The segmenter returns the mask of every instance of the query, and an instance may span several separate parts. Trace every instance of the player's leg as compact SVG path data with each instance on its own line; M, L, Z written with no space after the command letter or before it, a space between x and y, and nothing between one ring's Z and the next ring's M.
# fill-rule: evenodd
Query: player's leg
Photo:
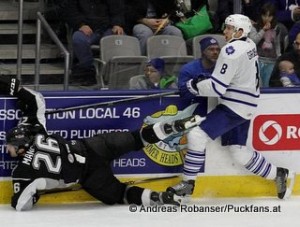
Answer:
M200 169L204 166L205 160L205 151L207 142L209 138L214 139L222 135L228 131L233 127L240 124L245 120L238 116L225 106L219 104L217 107L208 114L207 113L206 119L202 121L199 127L195 127L190 130L187 134L187 153L185 157L183 173L183 181L176 185L168 188L166 189L180 196L189 195L193 193L194 186L197 175Z
M108 205L119 204L128 203L126 204L149 205L155 205L166 204L179 205L179 203L174 200L174 195L166 192L158 192L147 189L142 188L135 186L129 186L121 182L114 176L109 164L106 162L102 162L97 156L89 156L90 160L88 168L88 172L81 182L83 189L87 191L91 195L97 199Z
M83 141L88 150L92 150L100 157L107 161L111 161L131 151L136 151L142 149L144 145L140 137L140 131L135 131L133 132L116 132L112 133L100 134L90 138L84 139Z
M285 168L277 167L268 161L262 154L255 151L246 147L246 143L248 135L248 132L250 121L246 121L244 123L231 130L222 136L222 145L229 145L229 149L231 154L235 161L243 166L248 170L254 174L260 176L269 180L274 180L276 184L277 188L278 198L282 199L286 198L290 195L294 182L294 177L295 173ZM290 179L289 183L288 183L287 179Z
M182 132L198 125L204 119L197 115L190 117L174 121L152 124L154 125L149 125L141 129L141 131L126 132L122 132L108 133L99 135L89 138L83 140L88 149L92 150L100 156L104 158L109 161L119 157L131 151L135 151L140 150L144 147L145 143L155 143L177 133Z
M209 137L203 130L198 127L191 129L187 134L187 142L188 140L187 148L187 152L185 158L183 170L182 181L178 184L171 187L167 188L167 191L171 192L179 196L191 195L193 192L195 184L195 180L200 169L204 166L205 160L205 150L207 142Z
M133 204L150 206L157 205L169 204L172 205L178 205L180 204L180 200L177 196L172 193L166 192L158 192L136 186L127 186L127 187L124 194L124 198L123 202L127 204Z
M244 166L248 170L254 174L260 176L269 180L274 180L277 188L277 194L278 198L282 199L287 198L290 196L292 189L294 185L295 172L287 169L288 168L277 167L268 161L266 159L263 155L255 151L247 149L247 147L238 145L232 145L228 147L230 148L231 154L235 160L237 162Z
M172 135L180 133L188 130L194 127L199 125L204 119L198 115L194 115L183 119L172 121L172 120L165 122L159 122L152 125L148 125L141 130L141 135L143 140L148 143L155 143L165 139Z

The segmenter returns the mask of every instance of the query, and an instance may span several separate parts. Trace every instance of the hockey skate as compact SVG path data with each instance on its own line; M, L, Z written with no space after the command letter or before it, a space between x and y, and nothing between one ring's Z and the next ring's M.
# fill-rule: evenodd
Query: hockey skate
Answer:
M289 171L288 169L279 167L277 169L277 175L275 179L276 186L277 188L278 198L280 199L284 199L288 198L292 194L292 190L294 185L295 176L295 172Z
M203 118L198 115L194 115L183 119L177 120L176 120L170 124L171 123L165 123L163 127L166 134L178 133L183 132L194 127L199 125L204 118Z
M174 205L179 206L181 201L179 197L170 192L152 192L150 196L150 201L151 199L150 205Z
M183 132L192 128L198 125L202 122L204 118L203 118L198 115L194 115L183 119L166 122L158 122L152 125L149 125L141 129L141 136L144 141L151 144L159 142L159 140L163 140L173 135Z
M194 180L190 180L186 181L182 181L178 184L167 188L167 192L170 192L178 196L188 196L192 195L194 190L195 182Z

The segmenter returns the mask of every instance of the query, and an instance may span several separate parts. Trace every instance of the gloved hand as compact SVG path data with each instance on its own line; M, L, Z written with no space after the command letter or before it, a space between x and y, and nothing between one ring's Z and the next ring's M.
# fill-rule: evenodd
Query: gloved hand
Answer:
M180 72L180 74L178 80L178 87L180 94L181 97L187 99L192 99L199 95L198 92L197 86L196 85L199 81L210 78L210 74L208 73L200 73L197 75L195 75L187 70Z
M197 85L198 82L202 80L198 80L201 78L194 78L189 80L188 80L186 84L186 86L188 90L191 94L195 95L195 96L199 94L198 90Z
M205 75L199 75L199 76L189 80L186 82L186 86L189 92L194 95L197 96L199 93L197 85L200 81L205 80L209 78L209 76Z
M6 95L15 96L17 94L19 87L20 82L15 76L7 75L0 75L0 91L1 93Z

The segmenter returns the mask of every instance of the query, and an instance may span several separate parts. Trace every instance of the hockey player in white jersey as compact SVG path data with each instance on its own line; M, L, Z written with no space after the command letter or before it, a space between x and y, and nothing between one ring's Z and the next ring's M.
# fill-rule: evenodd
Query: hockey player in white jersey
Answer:
M238 14L227 16L225 23L224 35L227 43L222 49L217 61L214 71L209 79L197 78L186 81L184 92L189 92L196 96L218 97L219 103L207 116L199 125L188 132L187 136L188 142L188 147L184 165L182 182L174 186L167 188L168 191L180 196L191 195L194 189L197 174L205 161L205 149L209 138L214 139L221 136L222 146L227 146L234 160L242 165L251 172L264 178L275 181L277 188L278 198L282 199L286 198L290 195L294 180L295 173L285 168L277 167L266 160L261 154L246 147L247 135L251 119L257 106L257 102L260 95L259 84L258 58L255 43L247 37L252 25L248 17ZM291 178L290 184L286 183L288 178Z

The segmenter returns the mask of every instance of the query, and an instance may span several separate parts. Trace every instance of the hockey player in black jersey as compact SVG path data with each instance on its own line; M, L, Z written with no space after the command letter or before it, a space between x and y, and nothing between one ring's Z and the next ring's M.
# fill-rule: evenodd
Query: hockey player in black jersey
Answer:
M158 123L148 126L141 131L109 133L105 134L97 135L93 137L84 139L67 141L58 135L48 135L46 129L45 104L43 96L39 93L24 87L18 90L18 84L12 85L11 81L2 82L0 78L0 85L4 83L4 93L12 95L17 97L23 114L18 126L8 131L6 136L7 150L11 156L19 158L18 164L12 173L13 189L13 194L11 204L17 211L27 210L32 208L39 198L39 191L65 188L78 183L92 196L106 204L120 204L124 203L142 205L146 205L169 204L178 205L174 198L174 194L167 192L157 192L135 186L129 186L121 182L114 176L110 166L111 161L130 151L139 150L144 146L144 141L155 143L162 139L196 125L197 123L193 117L176 121L171 124L165 123Z

